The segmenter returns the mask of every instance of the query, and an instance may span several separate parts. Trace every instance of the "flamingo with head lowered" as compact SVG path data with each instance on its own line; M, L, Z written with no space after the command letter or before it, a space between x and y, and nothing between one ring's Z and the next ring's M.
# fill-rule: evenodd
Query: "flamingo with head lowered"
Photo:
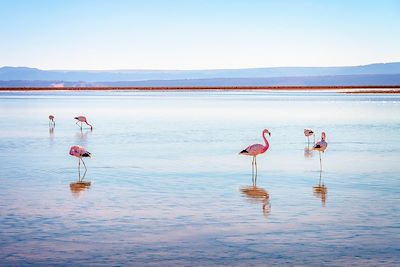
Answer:
M304 134L307 138L308 142L309 145L309 137L312 136L314 137L314 144L315 142L315 138L314 131L311 129L304 129Z
M265 153L268 149L269 147L269 143L265 136L265 134L267 134L271 137L271 133L266 129L264 129L262 133L262 136L264 140L265 144L266 145L260 144L254 144L249 146L240 152L239 154L242 155L252 156L253 157L252 166L253 183L255 183L257 178L257 166L256 157L257 155ZM255 169L255 177L254 174L254 167Z
M49 127L51 125L55 126L55 116L53 115L49 115L48 119L49 117Z
M90 126L91 131L93 129L92 125L88 123L86 117L84 116L76 116L78 117L73 118L77 120L76 124L81 128L82 131L82 127L83 123L85 123L89 126ZM78 125L79 121L82 124Z

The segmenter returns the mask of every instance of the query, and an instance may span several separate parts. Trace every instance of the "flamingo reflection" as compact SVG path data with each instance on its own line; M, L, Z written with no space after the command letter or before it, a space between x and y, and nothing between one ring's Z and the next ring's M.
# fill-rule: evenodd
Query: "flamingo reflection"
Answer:
M260 187L252 186L245 186L239 189L241 190L242 195L246 197L250 202L257 203L261 202L262 204L262 209L263 213L265 216L269 215L269 214L271 210L271 206L269 200L270 200L269 193L264 189Z
M75 135L77 142L78 142L85 146L88 144L88 136L92 134L92 130L89 129L85 131L81 131L75 134L77 135Z
M315 186L313 188L313 195L321 199L322 204L325 208L327 196L327 192L328 188L324 185L322 178L322 170L320 170L320 172L319 183Z
M49 129L49 134L51 141L54 137L54 131L55 127L54 126L50 126Z
M83 192L87 189L89 189L91 184L90 182L86 182L78 181L79 182L74 182L70 184L70 188L71 192L74 197L80 197Z
M269 193L263 188L259 187L258 188L253 178L253 185L249 186L244 186L240 188L242 195L246 197L250 202L257 203L261 202L262 204L262 209L264 216L266 216L270 214L271 208L270 201L269 203L270 198Z
M308 148L310 147L305 147L304 150L304 158L307 159L311 159L313 156L313 149Z

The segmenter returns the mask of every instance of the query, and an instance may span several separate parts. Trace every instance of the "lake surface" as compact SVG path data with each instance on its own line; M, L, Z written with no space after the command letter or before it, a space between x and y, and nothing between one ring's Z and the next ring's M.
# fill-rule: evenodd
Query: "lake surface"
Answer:
M247 266L281 265L374 266L395 266L400 264L400 95L347 95L334 93L208 92L133 92L0 92L0 265L71 265L202 266L210 265ZM271 133L269 150L258 158L257 188L252 187L251 157L239 156L239 152L250 144L263 142L261 132L266 127ZM70 184L78 178L78 159L67 154L71 145L82 145L93 155L85 160L88 169L85 180L93 182L89 188L71 189ZM313 128L319 140L321 131L326 131L328 147L322 158L323 170L320 174L319 153L307 151L307 140L302 132L305 127ZM93 131L76 127L73 117L84 114L94 126ZM48 114L56 115L56 127L50 130L48 123Z

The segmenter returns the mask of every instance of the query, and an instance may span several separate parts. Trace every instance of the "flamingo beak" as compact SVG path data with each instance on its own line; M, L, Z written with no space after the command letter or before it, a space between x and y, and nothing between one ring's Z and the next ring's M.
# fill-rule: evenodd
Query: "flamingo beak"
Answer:
M78 117L74 117L74 119L78 119Z
M270 137L271 135L270 131L269 133L268 133Z

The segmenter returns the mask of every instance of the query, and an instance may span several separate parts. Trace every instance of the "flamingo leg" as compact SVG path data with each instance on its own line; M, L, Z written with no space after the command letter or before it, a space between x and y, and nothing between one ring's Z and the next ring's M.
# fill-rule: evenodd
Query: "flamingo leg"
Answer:
M319 151L320 167L320 171L322 172L322 162L321 155L321 151Z
M252 183L254 187L254 161L255 157L253 157L252 164Z
M79 125L79 121L76 121L76 125L81 128L82 131L82 125Z
M80 182L81 179L79 178L81 178L80 173L80 158L78 161L78 181Z
M322 176L322 170L320 170L320 177L319 182L319 186L321 186Z
M92 126L87 122L85 122L87 126L89 126L92 131Z
M85 163L84 163L83 159L80 159L82 162L85 168L85 170L84 174L82 178L82 182L86 174L87 170Z
M255 161L255 180L254 184L256 187L257 180L257 176L258 172L257 167L256 157L254 157Z

